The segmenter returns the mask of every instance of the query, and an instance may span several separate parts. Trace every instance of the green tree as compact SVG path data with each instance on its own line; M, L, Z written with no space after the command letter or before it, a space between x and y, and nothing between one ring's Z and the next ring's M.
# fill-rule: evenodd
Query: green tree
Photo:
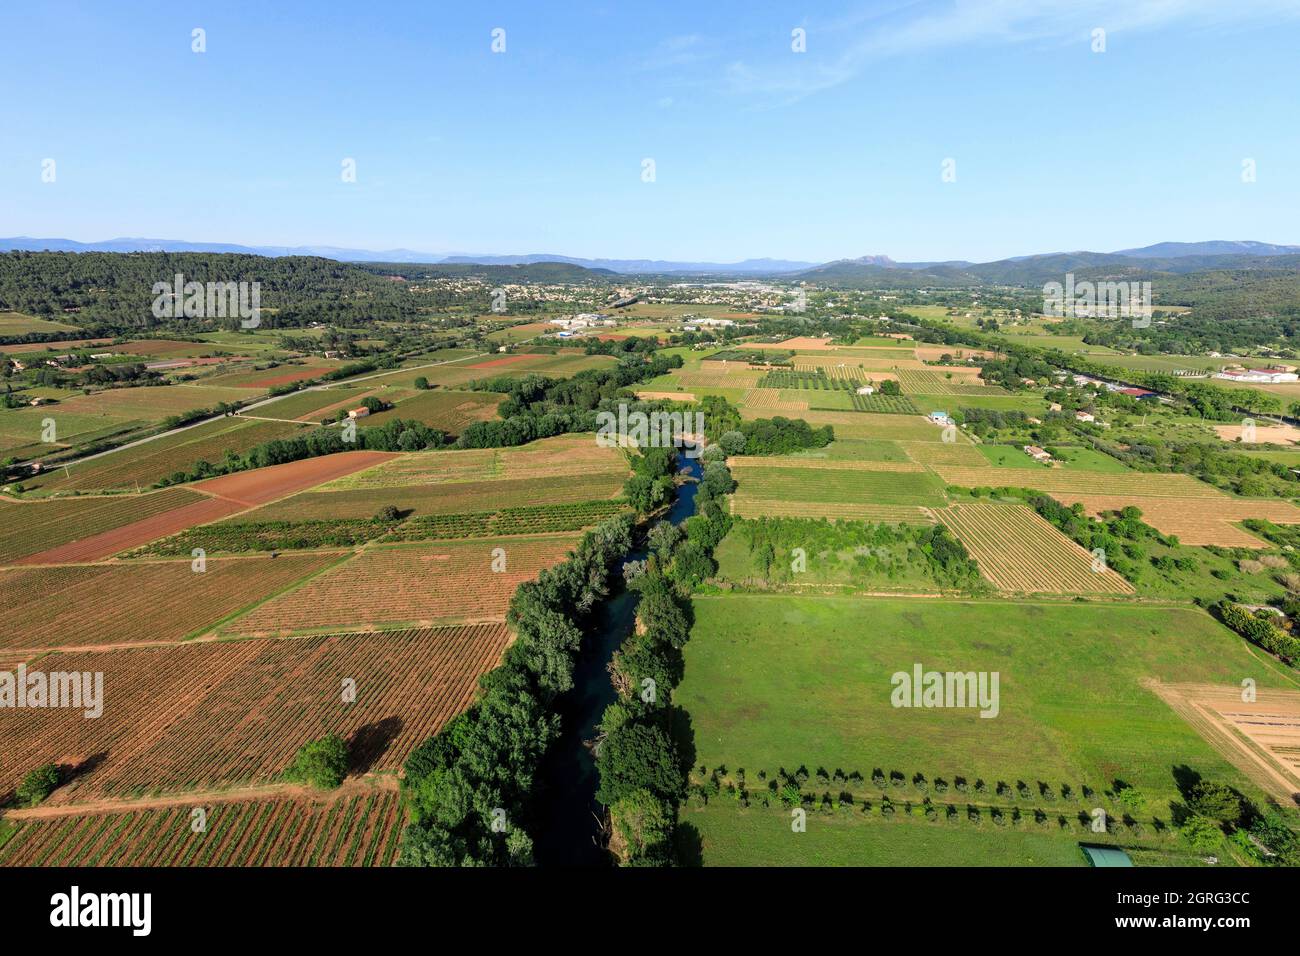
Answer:
M597 797L604 805L611 806L637 789L646 789L662 800L680 799L685 783L675 746L664 731L655 724L628 723L609 735L602 743L598 763L600 782Z
M645 788L636 788L610 806L610 815L615 837L611 844L622 864L636 866L665 866L671 863L671 844L673 829L673 812L671 806Z
M17 789L16 794L19 801L30 807L34 807L43 801L60 783L60 772L57 766L51 763L39 767L29 772L24 778Z
M334 789L342 783L347 773L348 765L348 745L339 735L332 733L324 737L309 742L300 749L286 775L287 779L308 783L320 789Z
M1223 784L1200 779L1192 788L1188 796L1187 805L1194 815L1205 817L1223 824L1235 824L1240 820L1242 813L1242 799L1234 790Z
M1197 852L1208 852L1218 848L1222 838L1222 831L1218 823L1208 817L1197 815L1192 815L1185 820L1179 829L1181 834Z

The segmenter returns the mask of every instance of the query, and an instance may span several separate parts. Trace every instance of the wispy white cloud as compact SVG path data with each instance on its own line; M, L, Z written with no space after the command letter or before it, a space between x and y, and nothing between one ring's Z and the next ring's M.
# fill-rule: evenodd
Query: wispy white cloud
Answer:
M1038 44L1089 43L1091 29L1101 26L1109 36L1168 28L1225 29L1300 18L1300 4L1294 0L946 0L942 2L903 3L883 10L878 4L830 21L808 23L808 52L761 61L732 60L721 73L725 91L788 102L848 82L879 61L894 57L926 54L967 47Z
M685 34L667 38L658 42L649 53L636 61L635 66L643 70L656 70L681 67L697 63L713 55L709 50L704 37L698 34Z

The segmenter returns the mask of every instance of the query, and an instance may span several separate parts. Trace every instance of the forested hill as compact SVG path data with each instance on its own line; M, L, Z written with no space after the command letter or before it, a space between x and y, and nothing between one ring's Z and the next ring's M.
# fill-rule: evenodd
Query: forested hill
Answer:
M565 262L543 261L532 263L507 264L445 263L434 264L416 263L358 263L357 267L377 275L400 276L409 280L464 277L482 279L489 282L504 284L533 284L537 283L578 284L600 284L619 278L619 274L607 269L586 267Z
M13 252L0 254L0 311L12 311L77 325L94 335L114 331L138 332L158 324L151 311L154 283L172 283L178 273L187 281L259 281L263 326L300 327L315 321L349 325L375 320L399 320L417 317L416 307L403 284L374 271L328 259L313 257L265 257L243 254L184 253L108 253Z

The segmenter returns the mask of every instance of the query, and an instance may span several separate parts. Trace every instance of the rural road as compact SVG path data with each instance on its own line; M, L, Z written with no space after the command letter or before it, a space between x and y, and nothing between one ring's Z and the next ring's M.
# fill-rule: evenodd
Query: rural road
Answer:
M322 391L337 387L348 386L393 374L398 371L413 371L458 363L486 357L492 353L479 353L455 359L384 371L330 383L310 386L280 395L267 397L242 407L234 416L216 415L200 419L155 435L144 437L104 451L62 463L58 467L66 468L73 464L80 464L133 448L198 427L225 417L245 417L245 413L283 399L309 391ZM37 458L18 463L15 467L28 467L37 461ZM246 416L254 419L261 416Z

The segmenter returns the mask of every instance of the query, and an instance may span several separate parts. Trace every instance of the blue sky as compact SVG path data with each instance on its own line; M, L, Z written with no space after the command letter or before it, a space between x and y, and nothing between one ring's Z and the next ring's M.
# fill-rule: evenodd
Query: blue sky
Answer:
M98 240L130 235L243 243L729 261L760 256L816 260L885 253L899 260L963 258L979 260L1065 249L1110 250L1164 240L1237 239L1300 243L1300 125L1296 119L1300 5L1294 0L990 0L986 2L568 2L561 3L117 2L45 2L0 8L7 83L0 114L0 234ZM195 27L206 30L207 53L190 50ZM341 181L343 159L356 159L356 183ZM493 28L505 29L505 53L491 52ZM806 30L806 53L791 50L795 28ZM40 181L44 159L55 159L55 182ZM1105 53L1093 52L1093 29L1105 29ZM1241 182L1245 159L1255 160L1256 182ZM955 160L956 181L942 181L942 162ZM643 182L644 159L654 159L655 182Z

